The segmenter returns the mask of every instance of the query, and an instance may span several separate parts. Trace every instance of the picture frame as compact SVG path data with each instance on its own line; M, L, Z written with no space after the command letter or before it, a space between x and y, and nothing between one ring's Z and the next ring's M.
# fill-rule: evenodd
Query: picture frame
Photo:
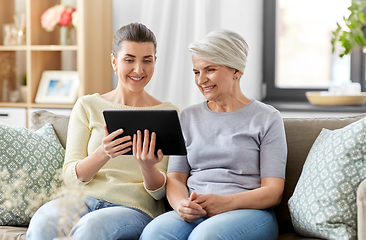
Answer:
M68 104L74 104L76 100L78 91L79 84L80 80L79 79L79 75L77 71L43 71L42 75L35 100L36 103L45 103Z

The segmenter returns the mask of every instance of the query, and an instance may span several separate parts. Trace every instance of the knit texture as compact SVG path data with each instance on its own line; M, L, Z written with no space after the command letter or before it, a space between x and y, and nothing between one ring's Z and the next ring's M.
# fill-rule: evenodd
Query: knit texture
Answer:
M108 101L97 94L83 96L78 99L74 107L71 115L69 124L64 167L64 177L66 185L72 186L76 184L84 184L85 188L83 193L87 196L117 204L131 207L139 209L151 216L155 217L164 212L163 201L154 199L158 196L164 196L161 191L165 192L165 185L160 189L153 191L147 191L144 186L142 175L140 171L139 165L136 160L132 155L124 155L112 158L102 167L92 180L86 183L82 183L77 177L75 170L75 166L77 162L85 158L100 146L104 133L104 129L105 121L103 115L103 110L178 110L178 108L170 103L165 102L153 107L131 107ZM155 166L165 175L167 170L168 156L164 156L163 160Z

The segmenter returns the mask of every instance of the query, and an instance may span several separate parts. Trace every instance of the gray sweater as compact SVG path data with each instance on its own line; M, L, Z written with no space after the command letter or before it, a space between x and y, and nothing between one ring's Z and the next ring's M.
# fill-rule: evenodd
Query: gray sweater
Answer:
M285 178L287 151L283 120L280 114L275 108L253 99L244 107L235 111L220 113L211 111L207 106L206 102L189 107L180 113L180 119L187 149L187 156L170 156L168 168L168 172L181 172L189 174L187 184L191 194L192 190L200 194L215 194L224 195L238 193L258 188L260 187L262 177L274 177Z

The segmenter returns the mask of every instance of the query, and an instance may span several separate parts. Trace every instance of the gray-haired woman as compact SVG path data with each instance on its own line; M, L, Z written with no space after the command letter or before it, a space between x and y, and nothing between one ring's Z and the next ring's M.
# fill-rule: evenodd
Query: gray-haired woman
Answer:
M189 49L193 56L193 69L196 85L208 101L189 107L181 112L180 117L188 154L184 156L170 157L167 179L167 197L174 210L156 218L144 229L141 239L265 239L278 239L278 224L272 207L280 203L284 187L285 170L287 151L283 120L279 112L270 106L245 96L240 89L240 79L244 72L248 54L248 45L239 34L226 30L218 30L210 33L196 44L191 44Z

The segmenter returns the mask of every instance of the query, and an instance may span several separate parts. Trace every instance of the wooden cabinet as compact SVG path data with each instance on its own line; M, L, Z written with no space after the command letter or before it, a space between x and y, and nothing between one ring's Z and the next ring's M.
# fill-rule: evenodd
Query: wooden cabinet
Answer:
M73 104L43 104L35 103L36 96L41 77L43 71L48 70L71 70L78 71L80 80L80 84L78 94L80 96L97 92L101 94L112 90L112 82L111 78L112 70L110 62L110 57L113 33L112 26L112 0L69 0L77 10L78 14L78 26L74 33L74 45L60 45L60 28L56 27L54 31L48 32L41 27L41 15L49 8L57 4L63 4L63 1L57 0L0 0L0 107L14 107L25 108L29 110L32 108L72 108ZM25 42L21 45L4 45L4 37L3 28L6 24L14 23L13 14L20 16L24 12L26 21ZM4 86L8 85L9 91L18 89L22 78L26 73L27 81L27 98L20 102L11 102L9 96L7 101L2 101L4 92ZM8 76L8 84L4 84L5 78L1 72L5 70L1 66L1 61L6 61L8 66L11 66L11 72Z

